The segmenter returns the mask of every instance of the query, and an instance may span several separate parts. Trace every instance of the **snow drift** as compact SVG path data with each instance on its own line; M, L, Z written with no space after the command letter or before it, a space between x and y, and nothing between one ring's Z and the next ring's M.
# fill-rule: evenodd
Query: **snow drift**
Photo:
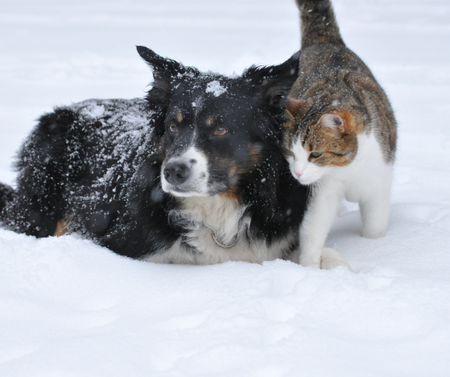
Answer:
M0 376L330 376L450 376L450 184L450 130L446 123L449 106L450 78L448 41L450 5L444 0L429 3L417 0L374 1L334 0L336 12L345 42L368 64L389 95L399 120L399 147L393 188L390 225L386 237L378 240L361 239L359 213L353 205L346 205L333 227L326 245L340 251L358 273L353 274L342 268L326 271L304 268L286 261L268 262L260 265L237 262L211 266L158 265L130 260L73 235L38 240L0 229ZM215 70L229 74L241 71L250 64L277 64L291 55L299 46L298 15L293 1L243 1L200 0L188 3L179 0L155 1L83 0L72 4L49 0L34 2L26 0L2 4L1 24L3 57L0 63L0 125L1 139L0 180L12 184L15 174L9 169L14 154L40 114L54 107L91 98L132 98L142 96L151 74L134 51L135 44L145 44L159 53L206 70Z

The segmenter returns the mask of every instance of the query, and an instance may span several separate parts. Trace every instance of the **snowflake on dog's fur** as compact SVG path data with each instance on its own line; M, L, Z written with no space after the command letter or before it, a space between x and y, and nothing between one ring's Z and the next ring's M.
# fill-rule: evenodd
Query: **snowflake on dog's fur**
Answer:
M226 88L222 86L220 82L216 80L213 81L207 84L206 91L206 93L213 93L214 96L217 97L226 92L227 90Z

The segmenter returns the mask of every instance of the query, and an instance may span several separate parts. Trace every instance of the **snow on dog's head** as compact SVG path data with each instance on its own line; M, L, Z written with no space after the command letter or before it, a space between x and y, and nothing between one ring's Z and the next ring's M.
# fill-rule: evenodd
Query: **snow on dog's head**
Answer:
M226 87L222 86L222 85L219 81L215 80L207 84L206 89L206 93L213 93L214 96L219 97L219 96L227 91Z
M241 75L232 78L212 73L200 73L197 69L185 66L175 61L161 57L145 47L138 47L138 52L153 69L154 83L147 96L149 102L159 104L165 113L165 120L155 132L159 133L163 140L162 144L163 160L161 171L162 190L176 196L211 196L219 193L236 196L239 189L239 183L247 173L256 167L274 145L280 145L282 136L279 120L282 116L286 96L297 76L298 62L297 54L281 65L268 67L251 67Z

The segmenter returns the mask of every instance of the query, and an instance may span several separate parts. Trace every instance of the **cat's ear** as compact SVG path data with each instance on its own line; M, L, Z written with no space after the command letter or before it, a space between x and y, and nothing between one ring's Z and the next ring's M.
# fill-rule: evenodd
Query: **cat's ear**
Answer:
M335 114L326 114L321 117L319 122L321 126L327 127L332 129L338 133L341 134L345 132L345 123L343 119L339 116Z
M357 133L357 129L353 115L349 112L345 110L340 110L334 112L325 114L320 118L319 122L322 126L330 128L338 134L351 133Z
M305 101L297 100L290 97L287 100L286 105L286 109L289 115L293 118L295 118L298 113L305 107L306 103Z

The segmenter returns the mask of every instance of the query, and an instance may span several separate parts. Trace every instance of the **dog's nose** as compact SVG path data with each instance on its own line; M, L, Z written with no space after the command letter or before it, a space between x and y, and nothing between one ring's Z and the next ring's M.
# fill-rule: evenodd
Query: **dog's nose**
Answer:
M187 165L183 163L173 163L167 165L164 170L164 177L166 180L168 182L175 185L179 185L185 182L189 177L191 173L191 169Z

